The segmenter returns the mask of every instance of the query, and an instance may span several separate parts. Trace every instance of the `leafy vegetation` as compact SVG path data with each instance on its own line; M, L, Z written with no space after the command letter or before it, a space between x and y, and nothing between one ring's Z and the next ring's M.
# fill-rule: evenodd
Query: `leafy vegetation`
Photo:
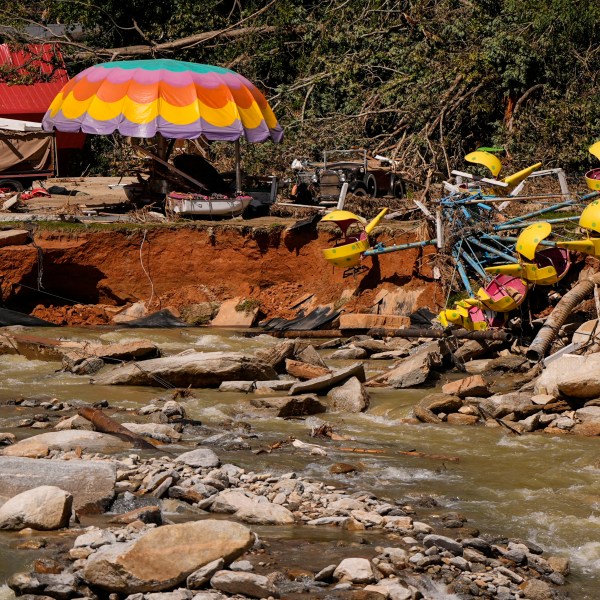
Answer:
M442 176L461 163L462 156L480 145L503 145L517 169L540 159L546 167L561 166L578 172L590 167L593 160L586 148L600 136L600 27L600 3L596 0L332 0L321 2L302 0L207 0L200 2L189 0L106 0L101 6L74 0L39 0L21 4L3 18L18 28L32 22L67 23L79 37L63 43L72 73L109 58L130 58L138 53L221 65L237 70L263 88L286 132L284 146L256 145L244 148L245 167L251 172L285 168L295 156L318 157L322 149L361 146L402 161L407 175L415 179ZM120 161L102 158L101 171L117 169ZM230 164L232 150L223 148L218 152L225 164ZM164 45L191 38L171 50Z

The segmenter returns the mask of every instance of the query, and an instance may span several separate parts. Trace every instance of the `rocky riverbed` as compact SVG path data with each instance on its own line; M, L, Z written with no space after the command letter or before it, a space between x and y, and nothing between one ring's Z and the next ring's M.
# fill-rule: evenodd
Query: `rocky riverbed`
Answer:
M546 370L540 378L519 356L496 349L496 357L475 358L480 349L469 343L453 348L441 342L367 339L363 337L325 342L320 350L307 342L271 342L255 353L184 351L183 355L142 360L136 368L121 366L105 368L94 375L92 389L119 389L193 378L197 388L215 388L214 395L238 394L237 411L245 417L219 427L205 425L188 414L195 393L181 389L155 396L149 403L112 410L112 400L95 403L130 433L96 431L85 410L89 402L45 396L16 396L4 399L4 409L14 411L0 438L5 447L0 458L0 526L16 554L38 550L44 554L27 572L7 571L9 587L20 596L42 596L59 600L83 597L161 600L283 597L380 599L413 598L560 598L569 579L569 558L546 551L531 540L505 534L482 532L462 514L440 504L436 497L378 494L373 486L360 486L361 460L329 464L332 479L307 477L302 468L291 470L255 468L269 454L292 452L306 463L326 457L333 443L346 445L356 458L384 451L360 445L325 422L313 429L310 442L293 435L270 443L256 438L248 421L303 419L310 415L337 415L368 414L377 391L435 384L436 377L460 358L471 375L451 375L444 387L418 401L402 424L415 427L467 425L501 429L514 438L540 431L598 436L598 417L590 371L584 367L594 356L559 359L579 362ZM85 352L72 345L52 350L62 356L64 370L90 375L125 348L84 346ZM457 456L405 450L404 454L452 465ZM155 447L140 451L138 435ZM146 356L157 355L157 346L146 344ZM313 535L330 542L303 543ZM127 352L139 352L140 344L128 347Z

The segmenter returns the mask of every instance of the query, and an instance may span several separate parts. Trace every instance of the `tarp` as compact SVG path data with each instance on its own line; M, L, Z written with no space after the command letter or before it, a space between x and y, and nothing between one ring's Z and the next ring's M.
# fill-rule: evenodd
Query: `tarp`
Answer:
M119 323L118 327L137 328L162 328L187 327L188 325L176 317L166 308L145 317L123 323Z
M0 130L0 173L4 174L30 172L45 172L54 170L54 135L46 132L20 132L4 130Z
M18 325L36 327L56 327L56 324L22 313L4 308L0 308L0 326L7 326Z

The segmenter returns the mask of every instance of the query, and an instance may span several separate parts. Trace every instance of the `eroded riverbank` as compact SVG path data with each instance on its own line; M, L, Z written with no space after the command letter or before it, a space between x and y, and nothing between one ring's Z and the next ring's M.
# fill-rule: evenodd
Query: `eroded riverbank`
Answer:
M566 587L572 598L593 598L598 581L597 492L595 488L599 465L594 460L597 439L532 435L517 438L498 428L454 427L446 424L416 425L404 422L412 407L431 389L417 390L372 389L370 410L359 414L326 413L301 420L285 420L268 416L257 417L249 408L247 394L196 389L192 397L179 400L190 418L200 420L206 429L193 439L201 442L220 432L225 438L210 443L222 460L252 471L279 474L293 471L303 478L324 482L351 493L367 490L378 497L414 506L418 513L415 518L432 523L440 532L454 537L457 528L444 526L456 512L468 519L463 526L494 535L531 540L550 553L570 557L573 572ZM27 361L18 356L3 356L2 365L4 383L1 398L46 394L66 402L82 401L89 403L108 400L111 407L139 409L165 393L155 388L89 386L87 379L56 371L58 363ZM142 337L156 341L164 352L173 353L192 347L199 349L245 350L272 346L276 341L264 335L250 340L231 333L190 329L182 331L144 331ZM39 406L2 406L4 425L21 438L37 431L17 427L19 422L40 412ZM60 330L76 339L99 338L104 342L127 340L141 335L120 331ZM288 445L256 456L253 452L291 437L321 446L327 454L319 457ZM331 539L353 541L354 534L328 528L310 533L311 542L331 548ZM354 439L339 442L310 437L310 431L326 421L340 434ZM398 455L398 450L411 450L460 458L456 462ZM330 467L341 462L352 464L357 470L351 475L331 474ZM367 371L370 376L386 368L390 363L367 361ZM2 534L4 547L15 547L13 534ZM383 451L378 454L348 452L344 447ZM329 549L339 559L349 554ZM123 422L128 415L118 412L114 415ZM185 446L175 445L176 454L185 450ZM275 539L288 534L271 532ZM316 548L305 546L307 556ZM320 352L327 359L330 352Z

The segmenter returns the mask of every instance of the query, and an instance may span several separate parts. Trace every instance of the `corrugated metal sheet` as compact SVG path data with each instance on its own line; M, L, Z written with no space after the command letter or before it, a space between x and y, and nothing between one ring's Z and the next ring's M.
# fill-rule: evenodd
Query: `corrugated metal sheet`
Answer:
M51 44L28 45L22 49L14 50L5 44L0 44L0 64L19 68L18 73L24 75L32 75L34 80L39 77L38 82L27 85L11 85L7 83L0 83L0 116L23 115L39 115L40 121L56 95L68 80L60 50Z

